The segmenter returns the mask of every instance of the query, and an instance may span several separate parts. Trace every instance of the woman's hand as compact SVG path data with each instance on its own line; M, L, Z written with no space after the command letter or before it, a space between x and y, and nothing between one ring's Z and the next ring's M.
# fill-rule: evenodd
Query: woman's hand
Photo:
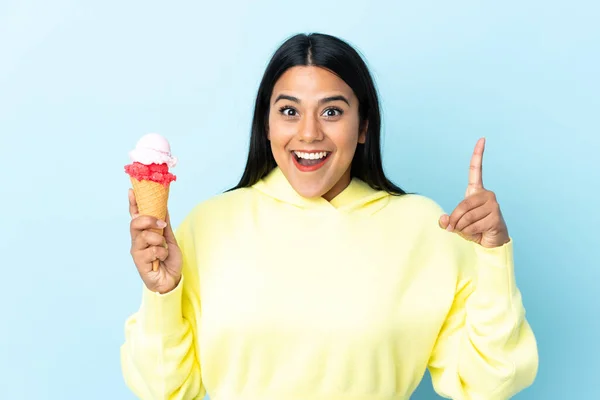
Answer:
M469 176L469 182L464 199L454 210L450 215L443 215L438 222L442 228L460 235L464 238L488 248L502 246L510 241L508 230L495 195L492 191L487 190L483 187L482 172L482 161L485 145L485 139L481 138L477 143L471 160Z
M149 290L163 294L173 290L181 280L182 256L172 229L168 213L165 221L160 221L153 217L139 214L134 192L130 188L129 193L129 211L132 219L130 225L131 243L131 254L140 275L144 283ZM159 268L153 272L152 264L155 259L160 260ZM153 229L164 229L164 236L151 230Z

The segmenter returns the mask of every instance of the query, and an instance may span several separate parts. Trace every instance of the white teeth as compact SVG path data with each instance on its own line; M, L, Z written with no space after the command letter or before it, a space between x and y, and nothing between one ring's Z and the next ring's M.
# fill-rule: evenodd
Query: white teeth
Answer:
M296 151L294 153L300 158L313 160L318 159L324 158L328 153L326 152L312 153L308 153Z

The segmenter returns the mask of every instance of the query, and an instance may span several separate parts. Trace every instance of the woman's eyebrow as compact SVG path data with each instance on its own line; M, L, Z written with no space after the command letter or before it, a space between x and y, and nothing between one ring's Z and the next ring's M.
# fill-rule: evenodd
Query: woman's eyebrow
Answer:
M298 98L293 96L282 94L281 94L275 99L274 103L276 103L281 100L287 100L300 104L301 102Z
M342 101L349 105L350 107L350 103L349 101L345 96L341 95L336 95L334 96L326 97L322 99L320 99L318 103L320 105L331 102L338 101ZM274 103L276 103L281 100L286 100L294 102L298 104L301 104L301 100L296 97L288 95L282 94L281 94L275 99Z
M345 102L348 106L350 106L350 102L349 101L345 96L341 95L335 95L337 96L332 96L324 98L320 100L319 101L320 106L321 105L325 103L337 101L341 101Z

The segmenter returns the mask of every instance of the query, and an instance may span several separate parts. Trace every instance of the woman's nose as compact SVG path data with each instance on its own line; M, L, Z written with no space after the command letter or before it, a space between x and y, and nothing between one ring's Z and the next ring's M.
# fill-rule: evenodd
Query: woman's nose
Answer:
M309 143L322 140L324 136L319 123L318 119L314 117L306 117L302 122L299 128L298 135L301 141Z

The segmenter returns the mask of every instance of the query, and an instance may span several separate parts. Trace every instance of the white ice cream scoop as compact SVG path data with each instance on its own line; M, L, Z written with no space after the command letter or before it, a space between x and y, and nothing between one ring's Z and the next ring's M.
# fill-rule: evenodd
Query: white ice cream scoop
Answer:
M166 138L156 133L149 133L140 138L137 143L135 149L129 152L129 156L131 160L145 165L156 164L167 164L170 169L177 164L177 158L171 156L171 152L170 145Z

